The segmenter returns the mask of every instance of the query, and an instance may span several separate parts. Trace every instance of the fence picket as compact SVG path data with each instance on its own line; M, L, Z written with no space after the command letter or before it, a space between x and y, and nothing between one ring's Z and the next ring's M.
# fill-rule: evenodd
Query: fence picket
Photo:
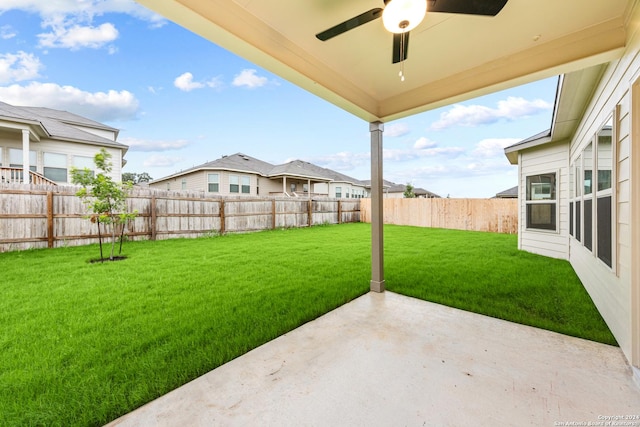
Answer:
M228 198L210 197L204 193L184 191L164 191L141 188L134 188L128 198L128 210L138 210L138 216L128 227L127 235L128 239L164 239L180 237L196 237L213 232L244 232L278 228L301 227L321 223L336 223L336 213L340 222L360 222L359 201L354 200L350 209L338 208L340 201L332 199L324 199L318 203L306 199L254 198ZM0 184L0 252L36 248L57 247L67 245L82 245L97 242L97 231L94 224L87 220L87 209L75 194L79 187L68 186ZM327 221L327 215L333 220Z

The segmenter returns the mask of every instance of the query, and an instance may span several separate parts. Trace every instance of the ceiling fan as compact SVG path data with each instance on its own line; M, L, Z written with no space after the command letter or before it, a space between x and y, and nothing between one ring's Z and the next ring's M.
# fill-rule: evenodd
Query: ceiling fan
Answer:
M372 9L315 35L320 41L326 41L330 39L369 22L382 17L384 27L393 34L393 48L392 63L402 62L407 59L409 36L409 31L416 27L423 19L427 12L435 12L490 16L496 16L509 0L384 0L385 7Z

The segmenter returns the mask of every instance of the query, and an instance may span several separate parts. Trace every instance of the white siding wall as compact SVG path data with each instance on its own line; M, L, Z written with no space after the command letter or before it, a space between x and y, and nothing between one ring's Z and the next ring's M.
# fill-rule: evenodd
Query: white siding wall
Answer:
M569 187L568 166L568 143L550 144L524 151L521 155L520 163L519 192L520 205L519 220L519 248L526 251L560 259L568 259L568 243L567 239L569 222L568 191ZM556 173L556 189L557 231L537 230L526 229L526 177L544 173Z
M186 179L186 186L185 190L204 192L211 195L228 196L257 196L258 175L241 172L234 172L215 170L199 170L193 172L167 179L151 183L149 187L165 190L178 191L182 190L182 180ZM238 176L239 181L240 191L242 186L242 177L247 175L250 179L250 193L230 193L230 175ZM215 173L219 175L219 192L215 193L208 193L208 174ZM264 195L264 177L260 182L261 187L260 191L260 195Z
M42 139L38 142L30 141L30 151L36 151L36 171L41 174L43 173L45 152L59 154L63 154L67 156L67 163L68 177L71 168L74 164L73 160L73 156L93 157L103 148L112 155L113 170L110 175L116 181L121 181L122 167L122 151L118 149L106 147L101 147L88 144ZM6 138L7 134L0 135L0 150L2 150L2 166L9 167L9 149L22 149L22 143L21 139L11 138Z
M282 180L271 180L264 177L260 177L259 186L259 196L264 197L274 194L278 193L278 194L282 195Z
M632 142L630 136L632 116L640 117L639 112L631 112L631 88L640 78L640 39L637 30L633 29L625 54L619 61L611 63L605 72L590 104L571 143L570 156L574 160L589 143L597 131L617 108L618 114L616 122L615 144L614 151L617 168L614 172L614 203L617 219L614 223L614 265L612 269L603 263L590 251L585 248L576 240L570 237L570 261L606 322L612 331L626 356L632 361L632 346L640 337L633 337L631 288L632 284L632 232L631 203L638 203L631 200L631 175L630 170L632 150L631 145L638 148L638 141ZM636 11L634 19L636 23L640 14Z

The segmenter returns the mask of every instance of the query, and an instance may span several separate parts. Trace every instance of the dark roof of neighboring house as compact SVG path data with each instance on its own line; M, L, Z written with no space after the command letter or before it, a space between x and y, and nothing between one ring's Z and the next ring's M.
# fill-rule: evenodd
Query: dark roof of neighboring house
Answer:
M396 193L400 192L404 193L406 188L406 184L397 184L393 182L387 180L383 180L383 186L384 192L389 193ZM422 188L414 188L414 193L418 196L422 195L431 197L440 198L440 196L436 194ZM371 182L369 179L365 181L361 181L370 187Z
M427 196L430 198L441 198L441 196L429 191L418 187L413 189L414 194L417 196Z
M275 165L252 157L241 153L235 153L210 162L205 163L153 181L157 182L183 175L200 170L231 170L241 172L254 173L266 177L285 176L291 176L311 179L323 181L329 181L346 182L366 186L364 182L332 170L318 166L308 162L300 160L296 160L280 165Z
M318 179L323 180L328 180L328 175L325 169L310 163L299 160L295 160L284 164L275 166L269 171L268 176L272 177L285 175Z
M518 196L518 186L514 186L516 187L513 187L498 193L494 196L497 198L517 198Z
M0 116L10 121L22 122L27 124L39 126L46 135L51 138L71 141L76 142L93 143L99 145L108 146L125 149L129 147L116 141L102 137L75 127L74 125L88 127L111 132L117 137L118 129L103 124L69 112L40 107L18 107L0 101Z
M256 173L261 175L265 175L273 168L272 164L263 161L241 153L237 153L232 155L224 156L213 161L202 164L173 175L171 176L180 175L197 170L204 169L220 169Z

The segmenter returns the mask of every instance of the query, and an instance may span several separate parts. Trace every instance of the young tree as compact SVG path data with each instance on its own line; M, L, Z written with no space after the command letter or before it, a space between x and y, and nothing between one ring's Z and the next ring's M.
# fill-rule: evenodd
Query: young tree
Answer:
M88 208L91 213L90 218L92 222L97 223L100 249L100 260L104 261L102 246L102 238L101 225L111 235L111 249L109 259L113 261L116 240L119 234L120 240L120 252L121 252L125 225L137 215L137 211L127 212L126 200L128 192L132 186L131 182L123 184L116 183L108 174L112 171L111 154L102 148L99 153L94 156L94 162L99 173L95 174L87 168L81 169L71 168L72 183L83 186L76 194Z
M404 194L404 198L415 198L416 196L413 190L415 188L409 183L407 183L405 189Z

